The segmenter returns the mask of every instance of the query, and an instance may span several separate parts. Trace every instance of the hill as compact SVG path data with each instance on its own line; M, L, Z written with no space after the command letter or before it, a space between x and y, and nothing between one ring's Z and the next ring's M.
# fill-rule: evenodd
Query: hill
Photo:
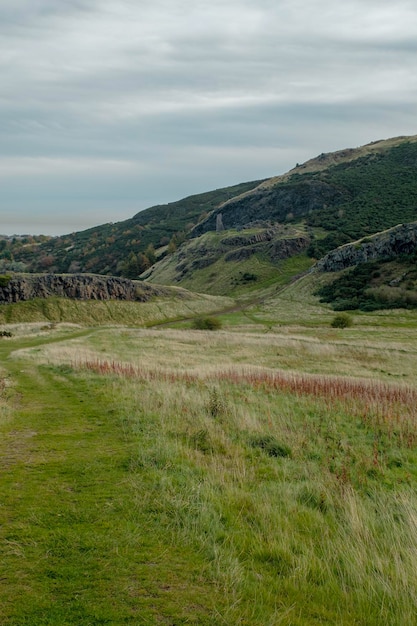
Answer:
M239 228L254 220L269 220L282 223L294 223L301 220L309 227L315 240L311 246L310 253L317 258L338 245L386 229L399 223L417 219L417 136L376 142L355 150L346 150L329 154L323 154L281 177L274 178L264 182L254 189L223 204L192 230L195 236L214 229L219 214L225 229ZM319 233L313 231L318 228L324 231Z
M58 237L0 237L0 271L17 271L69 273L86 272L135 278L155 260L153 249L166 246L170 243L174 248L182 242L192 227L219 204L258 185L260 181L253 181L192 196L164 205L155 206L138 213L130 219L115 223L109 223L85 230Z
M393 227L398 224L417 220L417 135L373 142L365 146L320 155L282 175L261 181L255 181L189 197L167 205L152 207L123 222L103 225L84 231L46 240L5 239L0 242L0 269L60 273L97 273L183 286L190 289L217 294L237 295L278 281L283 284L292 279L330 251L342 245Z
M22 322L64 322L92 326L104 324L138 326L146 325L150 320L154 324L203 315L227 308L233 304L233 300L202 294L195 294L178 287L157 287L138 281L114 277L107 277L84 274L79 275L31 274L23 274L11 276L0 276L0 323L12 324Z
M179 284L187 289L219 295L243 296L272 283L283 284L311 266L312 261L306 254L310 239L304 228L285 225L263 226L258 225L239 230L231 230L220 232L209 232L183 243L178 250L166 256L143 274L142 278L148 282L165 285Z

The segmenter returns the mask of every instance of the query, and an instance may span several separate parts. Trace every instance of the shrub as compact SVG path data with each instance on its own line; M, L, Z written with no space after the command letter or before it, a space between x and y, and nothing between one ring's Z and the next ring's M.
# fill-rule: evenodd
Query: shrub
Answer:
M331 322L331 326L334 328L346 328L352 326L353 322L351 317L346 314L342 313L340 314L335 316Z
M291 457L291 449L286 445L278 442L273 436L269 435L259 435L261 436L256 436L251 439L250 442L251 447L259 448L265 452L268 456L275 457Z
M193 328L199 330L219 330L222 325L219 319L211 317L206 317L202 318L196 318L193 322Z
M210 389L210 394L208 407L209 413L212 417L217 418L224 417L227 413L228 408L226 399L220 392L217 388Z
M241 279L243 283L251 282L251 281L255 282L258 280L258 276L256 274L248 272L244 272L242 275Z
M0 287L7 287L11 279L11 276L9 275L0 275Z

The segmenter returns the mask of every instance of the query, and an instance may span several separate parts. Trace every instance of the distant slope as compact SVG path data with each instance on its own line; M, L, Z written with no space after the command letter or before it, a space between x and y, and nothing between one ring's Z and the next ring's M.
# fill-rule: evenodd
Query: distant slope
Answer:
M48 272L89 272L136 278L142 275L153 281L159 276L163 282L222 291L232 288L238 271L244 274L258 274L251 266L256 262L269 264L270 280L274 276L276 261L270 251L272 244L241 246L247 251L232 258L220 245L217 253L212 249L208 255L204 251L205 242L196 244L202 257L197 263L207 263L206 267L197 267L193 243L180 248L184 242L218 231L235 238L241 230L258 232L287 227L300 231L308 244L302 251L313 259L319 259L331 250L341 245L392 227L398 224L417 220L417 135L374 142L365 146L320 155L282 175L262 181L256 181L193 196L165 205L150 208L123 222L102 225L89 230L43 241L0 241L0 271L11 269ZM210 274L231 274L220 289L218 280L210 282ZM233 269L227 263L239 264L239 270ZM261 281L267 280L266 272L262 269ZM160 264L148 271L158 259ZM186 259L189 250L192 257Z
M215 229L217 217L221 213L224 229L240 228L246 223L255 220L266 220L289 223L303 220L308 227L323 229L327 234L311 243L310 254L318 258L338 245L393 226L399 223L417 220L417 136L376 142L355 150L346 150L318 157L284 175L264 182L256 188L225 203L192 230L195 236Z
M413 255L417 250L417 222L413 222L408 224L402 224L386 230L369 237L366 237L352 243L341 246L331 251L315 264L315 271L333 272L338 271L349 267L370 261L389 259Z
M329 272L336 273L335 278L319 288L317 292L323 302L330 303L335 310L348 310L359 309L365 311L392 308L417 308L417 222L407 224L403 224L350 244L346 244L330 252L315 265L314 272Z
M282 225L273 227L253 227L237 231L209 232L185 242L172 254L166 256L143 274L142 278L148 282L167 285L177 284L194 291L219 295L228 295L237 296L266 286L272 283L285 284L295 275L308 269L313 261L307 257L306 252L310 239L304 229Z
M356 150L347 150L320 156L286 175L265 181L255 188L221 205L191 231L195 243L184 244L174 255L166 257L142 276L148 280L168 284L179 284L188 288L213 293L238 293L274 280L282 283L283 257L275 252L281 248L286 238L303 237L296 247L287 246L287 258L301 254L319 258L329 250L336 249L323 258L319 266L327 272L334 263L334 271L372 258L393 257L415 249L417 235L413 226L379 235L370 242L364 240L363 245L356 239L393 226L399 222L417 218L417 137L377 142ZM272 233L270 242L247 245L243 243L256 233L259 238L266 233ZM309 267L307 261L294 263L294 275ZM226 248L229 241L234 241L237 249L233 252ZM335 248L347 241L356 242ZM286 270L286 281L292 279ZM245 282L245 277L254 279Z
M200 220L219 204L258 185L260 181L253 181L195 195L164 205L155 206L140 212L130 219L121 222L104 224L93 228L59 237L48 238L46 242L39 238L20 238L0 240L0 271L16 270L23 271L64 273L69 272L88 272L112 275L121 275L135 279L145 268L141 266L142 256L147 250L165 245L171 240L175 246L185 239L187 232ZM150 265L154 259L144 262Z

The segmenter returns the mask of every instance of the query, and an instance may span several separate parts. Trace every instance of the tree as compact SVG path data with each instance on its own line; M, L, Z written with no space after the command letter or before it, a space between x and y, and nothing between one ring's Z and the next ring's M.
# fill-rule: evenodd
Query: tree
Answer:
M138 258L132 251L122 265L121 269L121 273L124 277L129 278L135 278L139 275Z
M145 254L148 260L150 265L153 265L156 261L156 255L154 247L152 243L150 243L147 247L145 251Z
M142 253L139 253L137 259L137 263L138 275L139 275L148 269L152 264L146 254Z
M173 236L170 241L168 245L168 249L167 250L168 254L172 254L176 251L177 247L175 236Z

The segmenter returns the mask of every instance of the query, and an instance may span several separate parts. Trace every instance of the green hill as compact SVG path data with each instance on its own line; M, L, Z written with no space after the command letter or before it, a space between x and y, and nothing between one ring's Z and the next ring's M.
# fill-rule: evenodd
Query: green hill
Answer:
M130 219L121 222L104 224L87 230L50 238L43 237L5 238L0 241L0 270L4 271L15 270L20 271L65 273L86 272L124 276L135 279L150 263L148 257L154 262L152 249L166 246L171 241L174 248L182 242L192 227L209 212L219 204L258 185L260 181L253 181L188 197L184 199L164 205L155 206L140 212ZM142 256L148 251L148 256L145 261Z
M310 240L304 229L286 225L266 228L247 228L240 231L208 232L197 238L184 242L180 248L172 254L165 257L141 276L150 283L166 285L178 284L193 291L222 295L243 296L271 284L284 284L310 267L313 261L305 254Z
M193 230L196 236L215 228L216 216L221 213L224 229L240 228L245 224L254 220L267 220L283 223L302 222L310 228L313 240L309 250L310 255L317 258L339 245L402 223L417 220L417 136L372 144L361 149L323 155L303 166L299 166L285 176L267 181L255 189L232 200L217 209Z
M417 220L417 136L378 141L361 147L320 155L282 175L262 181L255 181L189 197L166 205L152 207L123 222L102 225L85 231L54 238L3 239L0 243L0 270L7 272L11 270L63 273L97 273L183 286L190 289L221 295L237 295L276 282L284 284L336 247L402 223Z

